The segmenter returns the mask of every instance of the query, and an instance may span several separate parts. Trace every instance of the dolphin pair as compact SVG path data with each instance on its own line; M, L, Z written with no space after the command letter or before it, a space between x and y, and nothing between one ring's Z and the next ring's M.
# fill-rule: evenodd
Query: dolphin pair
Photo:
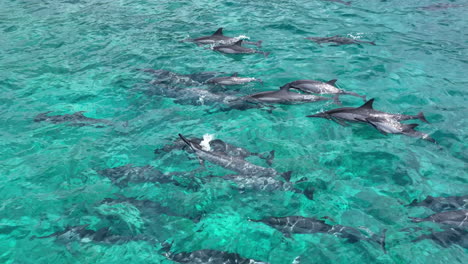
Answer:
M223 32L223 28L218 28L212 35L206 36L201 37L193 39L187 39L183 41L189 42L193 42L199 45L213 45L228 44L232 44L238 41L240 39L239 38L224 36ZM254 45L258 47L261 47L262 41L255 42L245 41L244 42L245 44Z
M91 126L97 124L109 125L111 122L107 120L91 118L84 116L85 111L81 111L71 114L57 115L49 116L48 114L53 111L49 111L47 112L38 114L34 119L34 122L49 122L55 124L64 123L68 123L69 126ZM102 125L98 125L99 128Z
M355 39L337 36L327 37L306 37L306 39L310 40L319 44L326 43L333 43L336 45L340 45L357 44L368 43L366 44L376 45L375 42L357 40Z
M330 119L346 127L347 122L361 122L370 124L383 134L401 134L414 137L418 137L434 143L436 141L427 134L414 130L414 128L419 124L403 124L399 121L418 119L424 122L428 123L428 122L422 112L421 112L414 116L413 115L393 114L380 111L374 109L373 106L374 99L371 99L361 106L356 108L350 107L339 108L327 111L312 115L308 115L307 117L316 117Z
M293 234L305 234L324 233L347 239L347 241L353 243L361 240L377 242L386 253L385 244L385 234L386 230L383 231L381 237L372 233L370 237L364 236L358 229L351 227L340 225L332 225L328 224L323 220L299 216L289 216L287 217L270 217L259 220L249 220L253 222L260 222L272 227L283 233L284 236L289 237Z
M299 80L288 83L284 86L291 88L299 90L308 93L323 94L346 95L350 95L362 98L366 102L366 97L353 92L345 91L336 87L336 83L337 79L335 79L325 82L313 80Z

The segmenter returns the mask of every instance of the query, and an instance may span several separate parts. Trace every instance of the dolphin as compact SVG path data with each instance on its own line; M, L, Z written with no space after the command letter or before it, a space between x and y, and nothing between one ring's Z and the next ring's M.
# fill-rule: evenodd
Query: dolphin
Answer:
M48 114L53 111L49 111L47 112L38 114L34 119L34 122L41 122L46 121L54 124L65 123L69 123L70 126L85 126L97 124L104 124L109 125L111 122L107 120L101 119L90 118L83 115L85 111L81 111L70 114L59 115L49 116Z
M249 162L237 156L229 156L222 152L210 151L203 150L201 146L195 142L191 141L183 136L184 135L179 134L179 136L195 153L199 159L201 164L203 165L205 160L220 166L224 168L235 172L248 177L274 177L282 175L278 172L272 168L267 168L256 165ZM288 174L292 172L287 172L284 174Z
M437 4L432 4L427 6L419 7L419 9L426 10L434 11L438 10L442 10L451 8L455 8L464 7L468 6L467 4L462 4L464 5L458 4L457 4L439 3L435 3Z
M227 143L220 139L215 139L208 142L211 149L216 152L220 152L225 154L229 156L236 156L244 159L250 156L256 156L260 158L265 160L267 164L271 166L275 155L275 151L273 150L267 153L263 153L263 154L251 152L249 150ZM154 153L157 154L164 152L169 152L176 149L183 149L189 146L181 139L179 138L171 144L164 146L163 148L155 149ZM201 138L192 137L189 140L194 143L199 144L204 140Z
M290 182L290 173L283 175L284 181L277 180L273 178L269 177L248 177L241 175L227 175L219 177L215 176L210 176L210 178L221 178L236 183L237 189L244 190L251 190L271 192L276 191L290 191L295 193L304 194L305 197L310 200L313 200L313 196L315 188L309 186L304 190L299 189L295 187L295 184L305 181L307 179L302 179L298 181L294 182Z
M340 89L335 86L337 79L334 79L327 82L322 82L314 80L298 80L285 84L291 88L299 90L303 92L309 93L322 94L339 94L350 95L362 98L366 102L366 96L362 96L356 93L352 92L345 91Z
M256 81L257 82L263 83L264 82L260 79L245 77L240 77L239 78L238 73L235 73L230 76L224 77L216 77L208 80L206 83L210 84L219 85L223 85L227 86L232 85L238 85L242 84Z
M82 243L97 242L107 244L122 244L131 241L143 240L146 241L153 241L155 240L144 236L125 236L115 235L111 233L109 227L101 228L96 231L88 229L89 224L84 225L67 227L64 231L59 231L54 233L50 235L39 237L32 237L42 239L48 238L55 237L57 242L65 243L69 243L77 241Z
M251 54L256 53L263 54L266 58L270 53L271 52L266 52L254 50L255 49L247 48L242 46L243 42L243 40L239 40L235 42L230 44L223 44L212 47L213 50L223 53L230 54Z
M203 85L206 81L215 78L223 73L217 72L204 72L188 74L180 74L169 71L168 70L160 69L157 70L149 68L143 69L138 69L136 70L152 74L156 79L152 80L151 83L154 84L164 83L174 85L194 86L198 86Z
M423 139L433 143L437 143L434 139L427 134L413 129L419 125L417 124L403 124L398 121L394 119L386 118L388 119L382 118L373 118L366 118L365 120L383 134L385 135L390 134L401 134L409 136Z
M434 232L430 234L426 235L422 235L412 241L413 242L417 242L426 239L432 240L441 246L446 248L451 246L453 244L457 244L466 249L468 249L468 230L461 228L450 228L443 231L438 232Z
M333 0L323 0L329 2L334 2L339 3L350 6L351 5L351 1L334 0Z
M251 102L258 102L280 104L296 104L329 100L333 100L337 104L341 104L337 96L333 98L329 98L325 97L308 94L303 94L289 91L289 86L285 85L278 90L261 92L249 95L239 98L239 100L243 100Z
M189 42L193 42L200 46L201 45L213 45L226 44L230 44L234 43L239 40L239 38L224 36L223 33L223 28L218 28L216 32L211 35L207 36L205 36L193 39L187 39L183 41ZM256 47L261 47L262 41L254 42L244 41L245 44L248 44L258 46Z
M373 234L369 237L364 236L358 229L351 227L340 225L330 225L319 219L299 216L290 216L286 217L270 217L259 220L249 220L253 222L260 222L272 227L283 233L284 236L289 237L293 234L305 234L324 233L347 239L347 241L353 243L362 240L366 240L373 241L379 244L385 252L385 234L386 230L383 230L381 237Z
M118 194L113 194L118 197L117 199L111 198L106 198L100 203L102 204L113 205L126 203L130 204L134 206L144 214L149 216L153 216L163 214L170 216L181 217L189 219L196 223L200 221L202 214L193 215L189 214L180 213L173 209L158 202L153 201L145 199L143 200L139 200L135 198L126 197Z
M455 211L448 211L434 214L425 218L421 218L409 217L411 221L417 223L427 221L458 228L467 228L468 226L468 210L457 210Z
M468 209L468 195L460 196L439 197L427 196L425 199L419 202L415 199L407 206L421 206L426 207L430 209L435 212L440 212L454 210L464 209Z
M374 42L364 41L343 37L336 35L337 36L327 37L306 37L306 39L310 40L319 44L326 43L334 43L337 45L357 44L365 43L373 45L377 45Z
M366 118L367 119L371 118L386 119L392 119L397 121L401 121L414 119L418 119L424 122L428 123L423 113L421 112L414 116L410 115L394 114L378 111L373 108L374 99L371 99L359 107L349 107L339 108L335 109L312 115L308 115L307 117L317 117L329 119L337 122L342 125L347 125L344 121L359 122L367 122Z

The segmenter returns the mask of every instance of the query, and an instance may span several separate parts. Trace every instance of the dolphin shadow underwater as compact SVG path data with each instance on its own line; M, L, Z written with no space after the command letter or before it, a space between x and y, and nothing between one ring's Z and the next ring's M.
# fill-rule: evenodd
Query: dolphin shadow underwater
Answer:
M110 125L111 123L109 120L91 118L84 116L85 111L80 111L72 114L56 115L49 116L51 115L47 115L53 111L48 111L48 112L37 114L34 119L34 122L49 122L54 124L67 123L68 126L75 126L79 127L86 126L94 126L100 128L104 127L104 125Z
M370 44L376 46L375 42L358 40L351 38L341 37L338 35L334 35L336 36L328 37L306 37L306 39L310 40L314 42L315 42L321 46L320 44L327 43L332 43L335 45L340 45L359 44L357 45L364 44Z

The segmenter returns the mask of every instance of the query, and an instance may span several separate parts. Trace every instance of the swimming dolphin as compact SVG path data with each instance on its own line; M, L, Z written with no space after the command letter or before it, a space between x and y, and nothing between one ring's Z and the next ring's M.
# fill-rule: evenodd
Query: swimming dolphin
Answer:
M454 211L448 211L434 214L425 218L421 218L409 217L412 221L413 222L417 223L425 221L432 222L453 227L460 228L467 228L468 226L468 210L458 210Z
M459 5L461 4L457 4L439 3L435 3L437 4L432 4L427 6L419 7L419 9L425 10L429 10L431 11L447 9L451 8L455 8L464 7L468 6L467 4Z
M223 35L223 28L219 28L216 32L211 35L207 36L205 36L193 39L189 39L183 40L189 42L194 42L199 45L213 45L226 44L230 44L234 43L239 40L239 38L229 37ZM262 41L255 42L245 41L244 42L245 44L256 45L254 46L261 47Z
M259 51L241 46L243 42L243 40L239 40L231 44L223 44L215 46L212 49L216 51L228 54L251 54L256 53L263 54L266 58L270 53L271 52L267 52Z
M418 119L424 122L428 123L423 113L421 112L414 116L411 115L393 114L379 111L374 109L373 106L374 99L371 99L359 107L347 107L334 109L320 113L312 115L308 115L307 117L316 117L329 119L334 121L342 125L346 125L345 121L358 122L367 122L366 118L367 119L371 118L384 119L392 119L398 121L409 120L414 119Z
M195 142L191 141L183 136L184 135L179 134L179 136L195 153L199 159L201 164L203 165L205 160L220 166L224 168L235 172L248 177L274 177L282 175L272 168L267 168L256 165L249 162L237 156L229 156L222 152L210 151L203 150L201 146Z
M447 248L454 244L457 244L466 249L468 249L468 230L461 228L450 228L443 231L438 232L434 232L430 234L426 235L422 235L412 241L413 242L417 242L426 239L432 240L441 246Z
M326 43L333 43L337 45L357 44L365 43L373 45L377 45L374 42L364 41L343 37L336 35L337 36L327 37L306 37L306 39L310 40L319 44Z
M194 86L200 86L208 80L212 79L224 73L219 72L204 72L188 74L181 74L175 73L167 70L159 69L157 70L153 69L148 68L144 69L138 69L136 70L152 74L156 79L152 80L151 83L154 84L164 83L173 85Z
M112 205L128 203L134 206L142 213L150 217L153 216L163 214L170 216L181 217L189 219L196 223L199 222L202 216L202 213L196 214L196 215L179 212L170 207L164 205L158 202L153 201L145 199L143 200L139 200L135 198L126 197L118 194L113 194L118 197L117 199L111 198L106 198L100 203L103 204Z
M38 114L34 119L34 122L41 122L46 121L54 124L65 123L70 123L67 125L74 126L87 126L97 124L106 124L106 125L110 124L110 121L102 119L89 118L82 114L86 111L81 111L70 114L58 115L50 116L46 115L53 111L49 111L47 112Z
M362 98L366 102L366 96L362 96L356 93L342 90L336 87L335 84L337 80L334 79L327 82L322 82L314 80L298 80L285 84L291 88L299 90L303 92L309 93L322 94L339 94L350 95Z
M341 104L337 96L333 98L329 98L325 97L308 94L303 94L289 91L289 86L285 85L278 90L261 92L245 96L238 99L239 100L243 100L251 102L261 102L271 104L296 104L329 100L333 100L337 104Z
M338 0L325 0L323 1L334 2L344 4L349 6L350 4L351 6L351 1L347 1L346 3L346 1Z
M220 139L215 139L208 142L211 149L216 152L220 152L225 154L229 156L236 156L244 159L250 156L256 156L260 158L265 160L267 164L271 166L275 155L275 151L273 150L267 153L255 153L243 148L227 143ZM155 149L155 155L163 152L169 152L176 149L184 149L189 146L181 139L179 138L171 144L164 146L163 148ZM192 137L189 140L194 143L199 144L204 140L201 138Z
M224 77L216 77L208 80L206 83L210 84L219 85L226 85L224 86L233 85L238 85L242 84L256 81L257 82L263 83L261 79L252 78L246 77L240 77L239 78L238 73L235 73L230 76Z
M304 190L299 189L295 187L296 184L304 181L305 179L300 180L295 182L290 182L290 173L283 175L284 181L277 180L273 178L269 177L248 177L241 175L228 175L219 177L215 176L210 176L210 178L221 178L236 183L236 188L242 190L251 190L271 192L276 191L290 191L295 193L304 194L305 197L310 200L313 200L313 196L315 188L309 186Z
M419 202L415 199L407 206L421 206L426 207L430 209L435 212L440 212L454 210L464 209L468 209L468 194L463 196L459 196L439 197L427 196L426 199Z
M390 134L401 134L409 136L423 139L433 143L437 143L434 139L427 134L413 129L419 125L417 124L403 124L398 121L394 119L388 118L380 118L372 117L370 118L366 118L365 120L383 134L385 135Z
M143 240L148 241L154 241L154 239L139 235L140 236L125 236L115 235L111 233L109 227L101 228L96 231L88 229L89 224L84 225L67 227L64 231L59 231L54 233L50 235L39 237L32 237L42 239L48 238L55 237L57 242L66 243L70 243L75 241L83 243L96 242L107 244L120 244L125 243L131 241Z
M385 234L386 230L382 231L382 236L378 236L372 233L370 238L365 236L358 229L351 227L339 225L330 225L319 219L299 216L290 216L286 217L270 217L259 220L249 220L253 222L260 222L272 227L283 233L284 236L289 237L293 234L303 234L324 233L347 239L347 241L353 243L362 240L374 241L380 245L385 253Z

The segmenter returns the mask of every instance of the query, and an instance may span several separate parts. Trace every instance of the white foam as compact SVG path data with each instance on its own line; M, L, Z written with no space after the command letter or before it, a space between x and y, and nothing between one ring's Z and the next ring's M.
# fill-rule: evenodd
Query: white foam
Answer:
M245 35L240 35L235 38L240 40L241 39L249 39L251 38Z
M209 143L214 139L214 134L205 134L204 136L203 134L203 139L199 146L201 146L203 150L207 151L211 151L211 148Z

